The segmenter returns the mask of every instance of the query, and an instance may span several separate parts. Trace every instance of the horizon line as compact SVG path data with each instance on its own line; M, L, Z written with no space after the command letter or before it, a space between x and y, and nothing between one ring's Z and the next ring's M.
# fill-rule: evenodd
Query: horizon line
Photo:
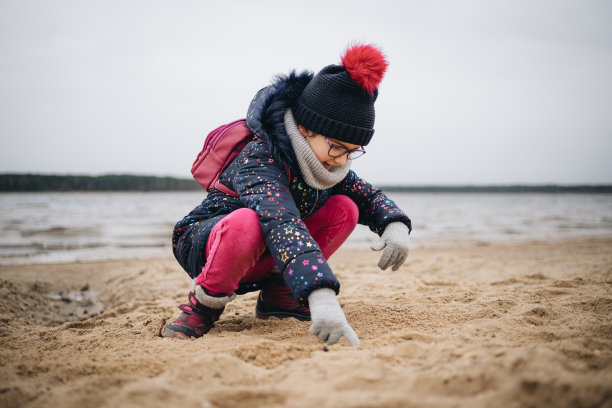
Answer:
M137 175L131 174L77 175L22 173L0 173L0 191L5 192L83 191L188 191L205 190L194 179L169 176ZM569 184L547 183L515 183L506 184L498 183L479 184L475 183L449 184L410 184L388 183L374 184L377 188L386 192L420 192L433 193L438 192L455 193L537 193L612 193L612 184L580 183Z

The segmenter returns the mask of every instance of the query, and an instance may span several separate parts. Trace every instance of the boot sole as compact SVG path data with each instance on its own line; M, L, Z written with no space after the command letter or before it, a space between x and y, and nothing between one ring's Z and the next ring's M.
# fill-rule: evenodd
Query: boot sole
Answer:
M190 337L182 333L178 332L166 333L165 331L161 333L161 336L165 338L175 338L188 340L189 338Z
M263 320L267 320L272 317L275 317L281 319L286 319L293 318L298 320L302 322L308 322L310 321L310 317L299 316L290 314L280 313L271 313L267 315L266 315L255 313L255 316L259 319Z
M198 338L198 335L192 335L193 331L188 328L178 325L173 323L168 326L162 331L161 336L167 338L176 338L183 339ZM174 330L170 327L174 325L178 329ZM185 333L184 331L189 331L189 333Z
M293 312L289 309L279 310L269 310L269 306L265 304L262 298L261 291L257 301L255 310L256 316L259 319L266 320L270 317L275 317L281 319L290 318L294 318L300 321L310 321L311 319L310 314L297 313Z
M287 312L273 312L263 313L256 309L256 316L258 319L265 320L269 319L271 317L275 317L281 319L289 318L293 318L302 321L309 321L311 320L310 316L305 316L291 313Z

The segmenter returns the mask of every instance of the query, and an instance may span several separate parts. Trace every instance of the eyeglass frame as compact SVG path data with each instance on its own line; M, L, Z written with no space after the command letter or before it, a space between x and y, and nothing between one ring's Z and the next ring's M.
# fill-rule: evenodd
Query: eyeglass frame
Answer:
M323 136L323 137L329 146L328 154L330 157L337 158L341 157L346 154L347 156L347 160L353 160L363 156L367 152L362 145L358 148L354 149L348 149L345 147L340 145L332 144L327 137ZM344 150L344 152L340 154L334 156L331 152L333 148L339 148ZM350 158L350 155L355 152L361 153L356 157Z

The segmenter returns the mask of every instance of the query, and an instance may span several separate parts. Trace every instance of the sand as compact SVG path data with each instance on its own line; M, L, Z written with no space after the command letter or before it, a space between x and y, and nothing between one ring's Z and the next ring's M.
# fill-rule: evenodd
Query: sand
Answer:
M230 304L215 328L202 339L185 341L159 337L160 329L179 314L176 305L183 302L191 281L172 258L104 262L0 267L0 407L396 407L528 407L533 406L584 407L612 406L612 239L588 238L554 242L486 243L457 243L445 246L413 248L407 263L397 272L377 270L377 255L368 250L342 249L329 261L343 284L339 301L363 344L351 348L345 340L327 348L308 332L309 323L288 319L257 320L254 316L256 294L241 296Z

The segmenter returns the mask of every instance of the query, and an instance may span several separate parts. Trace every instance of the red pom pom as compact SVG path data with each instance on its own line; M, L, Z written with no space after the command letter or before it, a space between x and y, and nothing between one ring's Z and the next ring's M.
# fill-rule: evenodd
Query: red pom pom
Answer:
M380 50L371 45L355 45L348 49L342 59L342 64L349 74L352 80L365 90L371 94L377 88L385 73L388 64L384 56Z

